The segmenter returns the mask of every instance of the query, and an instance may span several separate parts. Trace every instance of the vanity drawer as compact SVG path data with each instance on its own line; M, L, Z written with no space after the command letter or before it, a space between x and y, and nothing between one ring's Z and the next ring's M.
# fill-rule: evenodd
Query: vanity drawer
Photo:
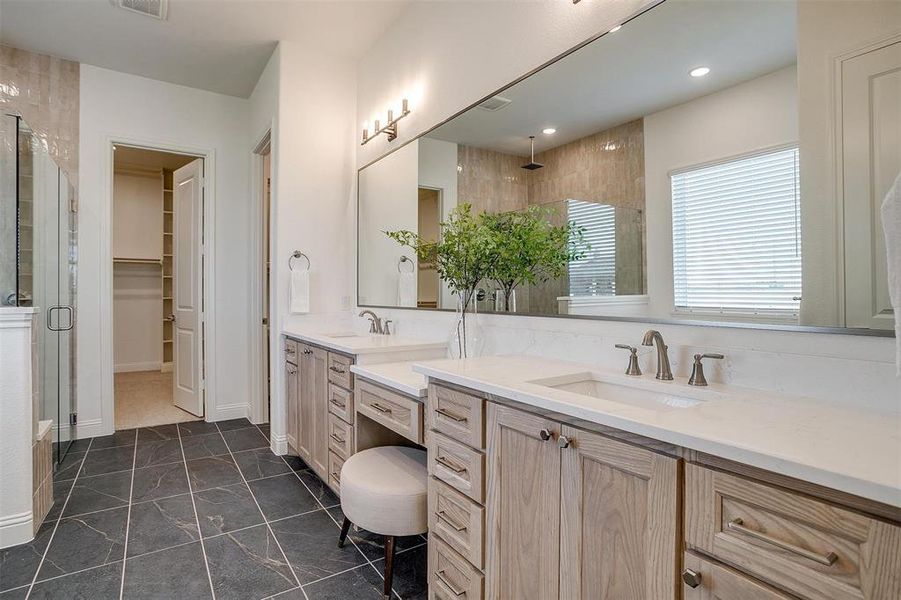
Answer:
M359 381L356 393L357 410L373 420L418 444L422 444L422 403L364 381Z
M352 358L344 355L328 352L328 381L343 387L349 390L353 388L353 376L350 370L353 360Z
M430 427L472 447L479 449L485 449L485 428L484 423L485 401L481 398L459 391L436 385L431 385L429 389L429 411Z
M885 600L901 598L901 528L794 492L688 463L685 474L685 535L687 544L804 598L815 600L838 600L851 599Z
M484 477L485 459L484 454L460 443L442 434L433 432L430 437L428 451L430 473L475 501L480 503L484 503Z
M341 469L345 461L333 451L329 451L328 456L328 484L336 493L340 494L340 479Z
M484 578L482 574L455 552L437 536L429 535L428 560L429 575L428 580L429 598L439 600L477 600L484 597Z
M682 585L683 600L792 600L790 597L730 568L708 560L692 553L685 553L683 563L684 567Z
M353 453L353 435L354 431L353 426L347 423L334 414L328 414L328 449L344 461Z
M435 534L476 567L482 569L484 565L484 521L485 509L438 479L432 477L429 482L429 531Z
M354 403L353 392L349 391L334 384L329 383L328 412L339 417L349 424L353 424L354 412Z
M295 340L287 339L285 341L285 350L284 348L286 362L290 363L296 366L298 363L297 353L298 349L298 344Z

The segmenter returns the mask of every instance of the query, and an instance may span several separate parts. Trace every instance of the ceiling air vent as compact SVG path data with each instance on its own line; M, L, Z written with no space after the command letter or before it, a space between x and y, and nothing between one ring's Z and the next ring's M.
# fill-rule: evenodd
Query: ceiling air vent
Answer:
M512 102L510 99L505 98L501 96L494 96L477 105L481 108L491 111L496 111L501 109L506 106Z
M165 20L167 15L168 0L113 0L114 5L126 10L147 16L150 16L161 20Z

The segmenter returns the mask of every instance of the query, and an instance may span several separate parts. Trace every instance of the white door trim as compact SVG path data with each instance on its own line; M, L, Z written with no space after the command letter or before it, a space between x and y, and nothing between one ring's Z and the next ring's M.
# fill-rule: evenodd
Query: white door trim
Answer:
M112 434L115 429L113 342L112 314L113 298L112 229L112 218L114 163L114 145L118 144L196 156L204 159L204 239L205 255L203 268L204 324L203 352L204 358L204 375L205 420L214 421L233 417L232 411L221 417L216 402L206 402L207 398L216 398L216 346L215 255L216 162L214 149L176 144L163 140L117 135L105 135L102 140L106 149L102 156L103 181L101 193L100 228L100 324L101 430L97 435Z
M249 418L254 423L270 422L273 418L264 393L263 356L260 329L263 311L260 291L263 279L262 267L261 236L263 214L262 210L264 186L261 176L263 165L263 151L268 147L270 158L270 207L269 211L270 225L270 256L274 264L276 259L273 242L274 230L272 218L275 194L275 173L274 162L275 152L274 135L275 125L273 121L267 125L266 130L259 135L250 153L252 202L251 216L247 238L249 242L248 255L250 257L251 267L248 305L251 310L249 325L251 384L252 395L250 399ZM275 327L272 276L270 272L269 315L270 339L278 340ZM274 364L278 358L277 343L270 343L269 354L270 367L269 380L274 388L275 377L273 371ZM275 389L269 389L274 414L278 414L279 407L276 403Z

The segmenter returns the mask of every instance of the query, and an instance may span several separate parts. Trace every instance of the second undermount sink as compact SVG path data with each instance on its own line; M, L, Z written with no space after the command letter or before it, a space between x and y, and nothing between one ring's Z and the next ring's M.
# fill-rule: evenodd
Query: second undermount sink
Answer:
M530 381L529 383L541 386L608 401L644 408L657 410L670 408L675 409L691 408L704 402L702 391L692 392L690 396L685 394L683 389L667 390L666 388L678 384L659 382L652 380L637 380L631 385L592 372L585 372L576 374Z

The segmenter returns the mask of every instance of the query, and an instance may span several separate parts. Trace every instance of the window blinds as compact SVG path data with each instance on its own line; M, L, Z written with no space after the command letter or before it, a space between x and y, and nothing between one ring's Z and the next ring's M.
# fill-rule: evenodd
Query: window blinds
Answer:
M672 174L674 296L676 309L756 314L797 314L800 306L801 284L801 257L798 148L787 148Z
M583 257L569 263L569 296L615 296L615 207L603 204L573 200L567 200L568 219L578 227L584 228L584 246L585 252Z

